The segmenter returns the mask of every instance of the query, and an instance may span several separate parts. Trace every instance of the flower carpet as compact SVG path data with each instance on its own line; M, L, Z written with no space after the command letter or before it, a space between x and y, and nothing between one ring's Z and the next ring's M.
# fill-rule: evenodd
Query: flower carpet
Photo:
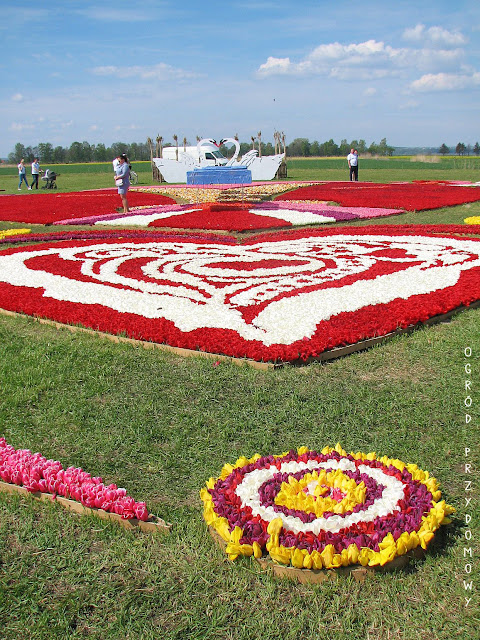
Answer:
M60 462L47 459L39 453L34 453L26 449L16 449L7 443L4 437L0 437L0 490L15 493L15 489L25 490L35 496L43 499L48 496L62 505L79 513L95 513L103 518L133 523L146 530L168 529L169 525L149 513L145 502L138 502L128 495L125 489L117 487L114 483L106 486L100 477L94 477L80 468L70 467L64 469Z
M304 447L278 455L241 457L233 464L225 464L219 478L210 478L200 494L204 504L204 519L226 543L226 552L232 561L242 555L260 558L266 554L276 563L302 569L332 569L358 564L364 566L382 566L418 547L426 549L441 525L449 522L448 516L455 510L442 500L437 480L415 465L371 453L347 453L338 444L335 448L325 447L320 453Z
M402 182L385 184L381 183L341 182L333 182L302 187L276 196L275 201L306 200L319 200L332 201L345 206L394 208L409 211L419 211L457 205L472 202L480 201L480 189L451 183L443 181L437 182L424 182L410 183Z
M226 199L231 200L258 200L265 199L292 189L318 183L314 181L300 181L278 182L270 181L243 185L210 185L200 186L180 184L178 185L157 185L145 187L134 187L132 191L164 195L187 202L194 203L213 202Z
M97 190L66 193L45 193L18 195L0 195L0 220L33 224L51 224L58 220L67 218L79 218L94 214L99 215L115 212L122 203L116 189ZM128 197L130 206L150 205L174 203L174 200L164 195L131 191Z
M257 204L249 203L217 203L213 202L194 205L157 205L149 207L140 207L125 214L113 214L61 220L55 223L59 225L86 224L110 226L135 226L186 229L196 229L234 231L258 230L306 225L314 225L359 219L363 219L400 214L403 210L391 209L331 206L324 203L306 203L262 202Z
M216 238L199 235L166 235L145 231L118 233L76 233L76 239L48 241L0 250L0 308L70 324L78 324L107 333L199 351L269 362L304 362L338 346L351 345L413 325L480 299L480 239L463 237L468 226L423 227L385 226L290 231L255 236L240 242L231 237Z

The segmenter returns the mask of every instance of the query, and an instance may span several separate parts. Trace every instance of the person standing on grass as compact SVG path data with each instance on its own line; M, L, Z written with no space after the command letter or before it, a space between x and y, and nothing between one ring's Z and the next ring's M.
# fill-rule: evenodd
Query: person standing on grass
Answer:
M32 178L31 188L33 189L34 185L37 190L38 190L38 184L39 174L44 172L40 168L38 158L34 158L34 161L33 161L31 166Z
M130 173L129 163L126 154L122 154L117 157L118 163L114 170L115 183L122 201L123 208L123 212L126 213L129 211L129 207L127 199L127 194L130 183L129 177Z
M358 181L358 153L355 149L351 149L350 154L348 154L347 159L348 164L349 168L349 181Z
M21 191L21 185L24 180L28 190L31 190L31 188L28 184L26 177L26 170L24 162L24 159L22 158L17 166L18 167L19 175L19 179L18 190Z

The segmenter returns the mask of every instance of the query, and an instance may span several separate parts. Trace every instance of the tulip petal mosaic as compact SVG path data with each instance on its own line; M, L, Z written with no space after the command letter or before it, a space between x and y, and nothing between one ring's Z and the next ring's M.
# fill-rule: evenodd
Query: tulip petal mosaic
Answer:
M0 252L0 308L70 324L80 324L93 329L172 346L262 361L280 362L305 361L337 346L352 344L419 323L480 299L480 240L448 233L465 227L421 227L394 225L283 232L253 237L240 242L230 237L219 238L185 235L168 237L139 231L134 237L107 237L96 240L90 231L72 241L43 242L35 245L10 248Z
M23 487L32 493L38 492L72 499L89 508L100 509L107 512L119 515L123 519L137 519L145 522L151 517L144 502L136 502L132 497L128 496L126 490L118 487L114 484L105 485L101 478L92 476L81 468L71 467L64 469L59 461L49 460L39 453L34 453L26 449L16 449L7 443L4 437L0 437L0 479L5 482L14 485Z
M338 444L335 448L325 447L320 453L304 447L278 455L241 457L233 464L225 464L219 478L210 478L200 493L204 506L204 520L226 543L226 552L232 561L241 556L267 557L277 563L303 569L332 569L351 565L382 566L418 547L426 549L441 525L450 522L448 516L455 510L442 500L437 480L415 465L371 453L347 453Z

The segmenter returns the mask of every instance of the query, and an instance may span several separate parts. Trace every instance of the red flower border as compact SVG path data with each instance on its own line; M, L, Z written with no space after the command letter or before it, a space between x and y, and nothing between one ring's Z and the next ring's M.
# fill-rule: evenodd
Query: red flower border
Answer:
M198 329L188 332L182 332L170 321L162 318L153 320L127 313L122 313L96 305L88 305L45 299L42 290L2 284L0 288L0 307L11 311L47 317L66 324L79 324L101 331L114 334L126 333L131 338L168 344L172 346L262 361L284 362L305 361L333 348L362 341L373 337L385 335L398 329L408 327L463 306L467 306L480 299L480 267L462 273L456 285L433 293L410 296L407 300L398 299L386 304L367 306L356 312L344 312L318 324L314 334L309 340L299 340L289 345L278 344L267 347L258 341L248 341L229 329ZM415 236L422 232L436 235L478 233L478 229L455 225L443 227L439 226L387 226L321 229L307 232L293 231L265 234L245 240L241 243L247 245L266 240L273 241L288 238L300 238L305 236L348 235L404 235ZM179 236L172 237L144 232L129 236L133 242L143 242L149 238L154 240L165 239L179 240ZM125 232L106 235L81 233L76 237L91 238L102 238L112 242L126 236ZM232 244L233 238L215 238L216 244ZM181 236L182 242L198 242L200 238L192 236ZM60 241L59 245L64 247L77 246L76 242ZM8 254L17 251L13 248L4 252ZM25 250L38 249L35 245ZM208 242L213 238L203 237ZM472 239L480 242L479 238Z

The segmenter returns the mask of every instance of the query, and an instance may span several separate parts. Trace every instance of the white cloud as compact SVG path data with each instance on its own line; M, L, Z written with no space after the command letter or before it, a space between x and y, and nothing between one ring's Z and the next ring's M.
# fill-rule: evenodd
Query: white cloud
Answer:
M152 20L151 12L147 10L143 11L139 8L127 9L120 6L116 9L99 7L92 7L77 11L79 14L84 16L91 20L111 22L124 22L128 23L135 22L148 22Z
M30 123L24 123L12 122L9 128L9 130L19 132L30 130L33 130L35 127L35 125Z
M373 96L377 93L377 89L376 89L373 87L368 87L363 91L363 95L367 97L369 97Z
M179 79L188 78L199 77L198 75L181 69L175 68L164 63L159 63L152 66L140 66L138 65L126 67L112 66L102 66L93 68L92 71L95 75L106 76L112 76L123 79L128 78L139 78L145 80L165 80L175 78Z
M12 101L17 102L21 102L24 100L24 96L20 93L17 93L12 96Z
M410 87L413 91L418 92L447 91L454 91L473 88L480 85L480 72L474 72L470 74L439 73L437 74L426 74L411 83Z
M374 79L401 73L410 69L420 69L426 71L433 71L458 68L464 56L464 51L459 48L449 50L425 48L421 49L405 48L395 48L380 41L370 40L364 42L344 45L337 42L318 46L302 60L296 63L291 61L289 57L282 58L268 57L267 61L259 67L257 72L258 76L279 75L292 75L296 76L313 75L321 75L341 79Z
M466 37L458 31L450 31L438 26L433 26L427 29L424 24L419 24L414 27L406 29L403 34L404 39L412 42L422 44L424 48L430 46L437 47L461 47L467 43Z

